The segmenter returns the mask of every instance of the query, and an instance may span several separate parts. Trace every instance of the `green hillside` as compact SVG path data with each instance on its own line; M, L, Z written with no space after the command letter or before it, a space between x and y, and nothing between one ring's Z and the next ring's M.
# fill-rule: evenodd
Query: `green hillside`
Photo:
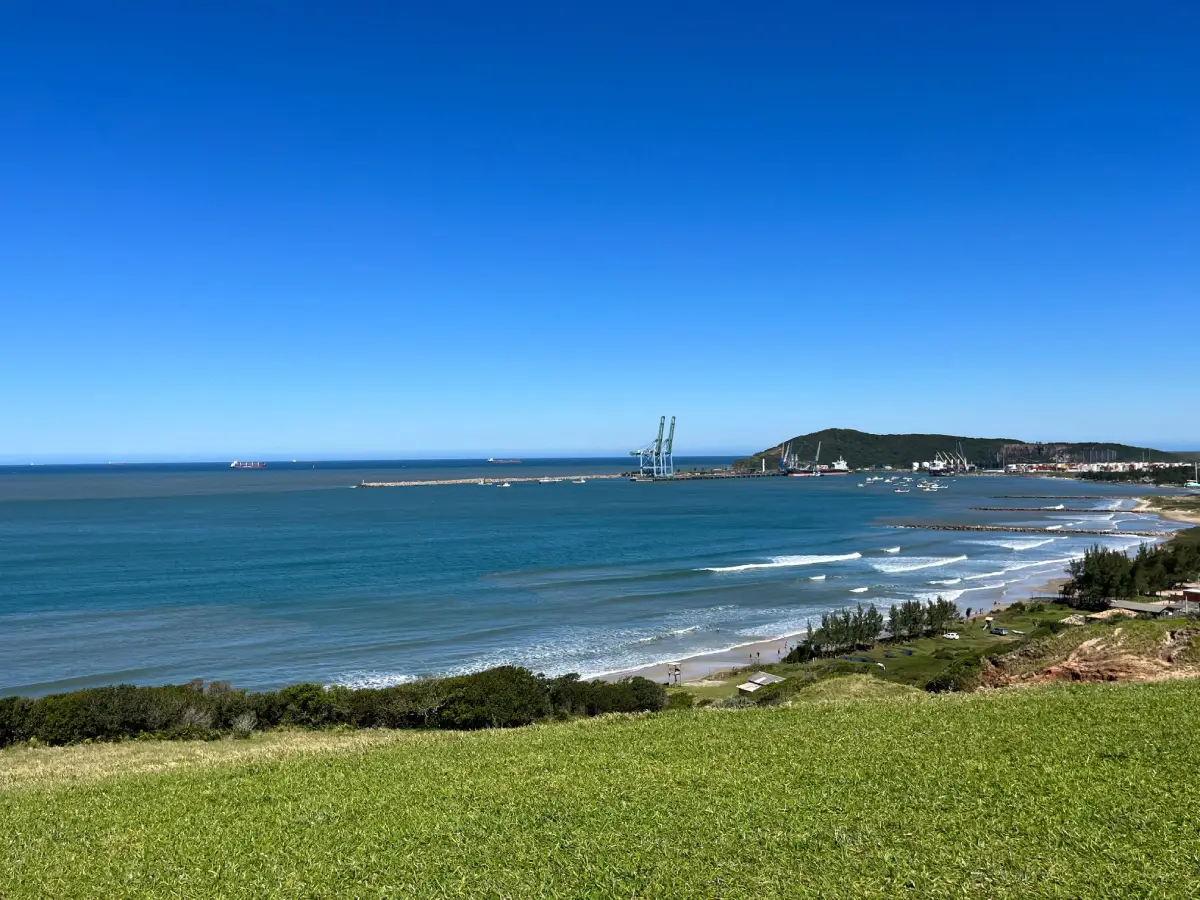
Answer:
M1142 460L1148 452L1153 459L1174 459L1177 455L1155 449L1103 442L1077 443L1032 443L1010 438L977 438L959 435L929 434L873 434L850 429L828 429L787 439L782 444L792 443L794 454L804 460L811 460L821 442L821 462L831 462L840 456L844 457L852 468L882 467L909 468L914 461L932 460L938 452L953 453L959 446L970 462L985 468L998 466L1004 463ZM762 460L766 459L768 469L778 468L781 447L777 446L738 461L735 465L760 469Z
M1174 681L1134 685L1058 685L963 695L901 694L845 699L827 689L818 700L782 708L680 711L468 733L406 733L375 743L347 733L345 748L229 756L280 735L189 746L162 743L5 750L0 768L24 769L26 777L0 781L0 896L13 898L188 897L754 898L1035 897L1193 897L1200 891L1199 779L1194 778L1196 735L1200 729L1200 681ZM89 755L125 754L129 774L86 774ZM165 756L210 747L214 763ZM155 756L152 767L135 764L141 752Z

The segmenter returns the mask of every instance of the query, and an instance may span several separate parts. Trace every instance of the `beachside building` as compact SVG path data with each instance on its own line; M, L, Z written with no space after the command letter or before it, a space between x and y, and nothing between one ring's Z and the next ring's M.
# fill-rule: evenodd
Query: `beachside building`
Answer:
M1185 611L1200 610L1200 582L1184 583L1181 592L1181 601L1184 603Z
M1113 613L1121 612L1130 615L1143 615L1155 618L1169 617L1182 608L1182 604L1170 602L1147 602L1120 600L1114 600L1109 604L1110 608L1104 612Z
M787 679L768 673L760 672L750 677L745 683L738 685L737 689L739 693L748 696L753 694L762 688L772 684L780 683Z
M1139 614L1136 611L1122 608L1118 608L1114 607L1101 611L1089 614L1085 616L1086 622L1093 623L1104 622L1123 617L1134 618Z

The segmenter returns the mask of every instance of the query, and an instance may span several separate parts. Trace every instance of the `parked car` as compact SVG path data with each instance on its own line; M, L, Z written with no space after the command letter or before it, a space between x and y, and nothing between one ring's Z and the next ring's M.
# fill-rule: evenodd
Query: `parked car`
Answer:
M1001 636L1005 636L1009 633L1008 629L1002 628L994 628L989 632L992 634Z
M959 640L959 634L955 632L947 632L942 636L946 639L955 640Z

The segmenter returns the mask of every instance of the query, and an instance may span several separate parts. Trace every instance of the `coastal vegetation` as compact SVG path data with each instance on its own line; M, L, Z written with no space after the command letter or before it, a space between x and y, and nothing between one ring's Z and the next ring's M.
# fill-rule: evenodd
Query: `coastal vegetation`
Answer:
M337 727L364 728L468 730L522 726L551 719L662 709L666 701L664 686L636 677L617 682L581 681L576 674L549 678L512 666L452 678L430 679L380 689L360 689L299 683L277 691L251 692L232 689L227 683L195 681L185 685L147 686L124 685L82 690L38 698L0 697L0 747L21 743L56 745L135 738L215 739L225 736L246 737L256 731L281 727L320 729Z
M1175 494L1159 495L1143 498L1141 502L1145 505L1145 509L1158 513L1167 518L1192 524L1200 523L1200 494L1191 493L1187 494Z
M1059 461L1134 461L1150 457L1163 460L1183 459L1185 455L1169 453L1155 449L1105 442L1070 443L1066 442L1032 443L1009 438L977 438L965 436L937 434L873 434L850 429L827 429L797 436L783 443L793 444L793 450L802 460L814 457L820 442L822 461L830 462L842 455L852 468L890 467L908 469L914 461L933 460L936 454L952 452L960 447L967 459L982 467L1000 466L1009 463L1049 463ZM775 446L735 462L736 467L759 469L765 459L768 470L778 468L781 447Z
M924 603L914 600L892 605L886 620L874 605L864 608L861 604L852 609L847 607L839 611L822 614L820 626L814 630L810 622L806 639L789 653L784 662L803 662L811 659L830 656L850 650L868 650L874 647L886 627L889 640L904 640L938 633L959 616L956 605L939 597L934 601Z
M1073 560L1068 564L1069 579L1060 589L1062 597L1069 605L1086 610L1102 610L1110 601L1148 595L1171 588L1200 576L1200 527L1182 531L1165 544L1150 546L1142 544L1134 556L1097 545L1087 550L1081 559Z
M1194 772L1194 736L1200 727L1200 682L1186 680L1134 685L1054 684L1022 690L936 696L860 677L816 683L789 706L738 711L688 710L469 732L398 732L369 743L367 733L291 732L190 746L160 743L63 748L11 748L0 753L0 765L27 773L0 789L0 897L109 897L725 897L1190 897L1200 890L1200 834L1193 823L1200 791ZM89 755L109 759L121 752L121 764L87 769ZM43 757L63 764L34 768Z

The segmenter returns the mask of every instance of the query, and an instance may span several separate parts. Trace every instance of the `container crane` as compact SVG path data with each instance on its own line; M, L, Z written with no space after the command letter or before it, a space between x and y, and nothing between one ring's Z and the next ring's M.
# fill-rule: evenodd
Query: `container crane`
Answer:
M675 417L672 417L669 435L664 442L664 432L666 428L666 417L662 415L656 437L648 446L630 452L630 456L637 456L639 460L639 478L658 478L674 476L673 453L673 442L675 427Z

